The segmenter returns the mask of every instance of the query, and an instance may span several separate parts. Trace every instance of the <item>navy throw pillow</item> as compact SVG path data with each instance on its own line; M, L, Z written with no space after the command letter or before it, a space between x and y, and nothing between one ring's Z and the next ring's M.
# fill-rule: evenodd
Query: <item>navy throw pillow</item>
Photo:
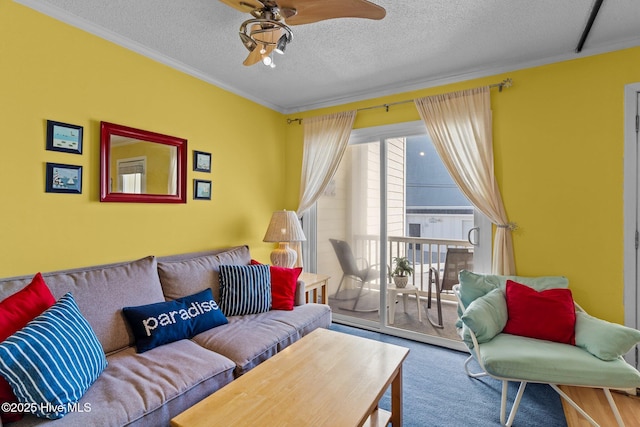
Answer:
M209 329L228 323L227 319L214 300L210 288L198 293L171 301L132 307L124 307L123 312L134 334L138 353L142 353L158 346L183 339L188 339Z

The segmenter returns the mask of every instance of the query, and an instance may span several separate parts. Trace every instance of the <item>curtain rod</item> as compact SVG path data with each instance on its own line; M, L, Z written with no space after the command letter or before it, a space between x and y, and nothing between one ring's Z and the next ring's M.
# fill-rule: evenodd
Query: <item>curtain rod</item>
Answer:
M383 104L369 107L360 108L355 111L361 111L381 108L385 108L387 113L389 111L389 107L409 103L414 102L414 98L410 100L407 100L390 103ZM489 89L490 88L498 87L500 93L502 89L511 87L513 83L511 78L507 78L499 83L489 85ZM301 124L303 119L301 118L295 118L291 119L287 118L287 124L290 124L294 122L298 122L298 124Z

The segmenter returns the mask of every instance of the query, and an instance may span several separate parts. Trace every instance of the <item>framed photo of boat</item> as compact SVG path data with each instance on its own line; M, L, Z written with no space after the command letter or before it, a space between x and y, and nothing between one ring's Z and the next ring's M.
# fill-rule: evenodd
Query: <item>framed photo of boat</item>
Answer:
M46 163L46 176L45 191L49 193L63 193L82 194L82 166L53 163Z
M201 172L211 172L211 153L193 150L193 170Z
M75 125L49 120L47 120L47 135L46 148L47 150L64 152L78 154L82 154L83 142L83 127Z
M211 200L211 192L212 182L208 180L202 180L194 179L194 199L198 200Z

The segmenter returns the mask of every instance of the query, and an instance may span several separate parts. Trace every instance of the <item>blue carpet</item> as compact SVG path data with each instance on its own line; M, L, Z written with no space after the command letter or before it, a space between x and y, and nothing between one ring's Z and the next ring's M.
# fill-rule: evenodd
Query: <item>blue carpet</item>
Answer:
M462 366L468 354L431 345L333 323L329 329L406 347L411 350L403 366L403 375L404 427L470 426L479 427L501 425L499 416L501 393L501 382L489 377L474 379L467 376ZM515 427L566 427L566 423L560 397L548 385L528 384L525 391L514 422ZM507 417L517 391L517 383L510 384ZM388 390L379 405L383 409L390 410L390 393ZM471 362L471 368L477 367L477 363ZM366 364L366 354L362 361Z

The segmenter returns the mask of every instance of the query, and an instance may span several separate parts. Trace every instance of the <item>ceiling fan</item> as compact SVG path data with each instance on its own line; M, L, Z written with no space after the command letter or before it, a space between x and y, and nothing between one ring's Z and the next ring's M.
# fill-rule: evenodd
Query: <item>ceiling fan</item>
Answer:
M268 66L275 67L272 52L283 54L288 44L292 41L293 33L289 26L306 24L334 18L363 18L379 20L385 17L386 13L385 9L366 0L219 0L240 11L250 13L254 18L243 22L240 27L239 33L241 41L250 53L242 64L249 66L261 61Z

